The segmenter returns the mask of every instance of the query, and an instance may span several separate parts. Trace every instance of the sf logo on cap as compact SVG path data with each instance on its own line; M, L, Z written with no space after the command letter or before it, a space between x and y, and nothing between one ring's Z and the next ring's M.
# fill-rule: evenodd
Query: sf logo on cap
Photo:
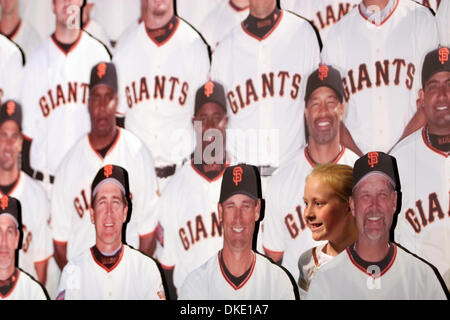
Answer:
M447 60L448 62L449 56L449 49L444 47L442 48L440 48L438 52L439 56L439 60L443 65Z
M106 165L104 168L104 175L107 179L110 175L111 176L113 169L112 165Z
M242 183L242 177L243 169L240 167L235 167L233 170L233 182L234 182L237 187L241 181Z
M100 63L97 68L97 74L100 80L101 79L102 79L105 74L106 74L106 71L107 67L105 63Z
M208 81L204 86L204 92L205 96L209 98L213 93L214 91L214 83L212 81Z
M7 114L10 116L12 116L13 115L15 111L16 105L14 101L10 101L7 103L6 110Z
M378 152L369 152L368 155L368 164L373 168L378 162Z
M3 195L0 201L0 205L2 210L5 210L8 206L8 201L9 201L7 196L5 195Z
M328 77L328 72L329 70L328 66L324 65L320 65L319 67L318 74L319 79L323 81L323 80L325 80L323 79Z

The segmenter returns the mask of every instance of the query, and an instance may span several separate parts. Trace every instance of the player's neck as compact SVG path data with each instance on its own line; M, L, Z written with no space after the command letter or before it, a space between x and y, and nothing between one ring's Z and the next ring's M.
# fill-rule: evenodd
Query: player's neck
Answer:
M362 237L359 237L355 244L354 248L358 255L364 260L368 262L376 262L380 261L384 259L388 253L390 244L388 238L383 240L373 241L367 240Z
M222 254L223 260L228 270L232 275L237 277L240 276L249 269L253 261L254 254L251 247L241 251L231 250L225 243L222 250Z
M380 11L384 9L386 7L390 0L363 0L363 4L364 4L366 8L370 8L371 6L379 8Z
M350 215L348 220L344 228L343 232L340 233L340 237L336 239L330 239L326 246L325 246L323 251L328 255L332 256L336 256L352 244L358 239L358 234L357 230L356 225L352 216Z
M123 245L119 237L119 240L112 243L107 243L103 242L98 239L97 239L96 243L96 247L99 251L102 254L106 256L114 255L115 254L121 249Z
M58 24L56 26L55 32L54 34L57 41L64 44L70 44L75 42L78 38L80 34L81 30L78 28L71 29L64 25L62 26Z
M429 123L426 127L426 130L428 130L428 133L435 135L441 136L445 136L450 135L450 132L448 127L443 127L435 126Z
M117 135L118 131L118 127L116 126L111 132L106 135L96 135L95 131L91 131L89 134L89 139L92 146L95 150L100 150L105 148L111 144L112 144Z
M307 151L313 162L317 164L324 164L333 162L338 156L341 152L342 148L339 142L339 135L329 144L320 144L316 142L310 138L308 141Z
M8 268L4 269L0 269L0 280L6 280L10 278L13 274L15 270L15 261L12 261L10 266Z
M251 1L247 0L229 0L232 4L233 5L236 7L241 9L249 7L249 2Z
M16 165L10 170L2 170L4 169L0 168L0 186L8 186L12 184L18 179L19 173L18 165Z
M257 5L255 5L255 2L249 4L250 15L254 17L259 19L263 19L270 15L275 9L276 7L276 1L259 0Z
M16 11L18 12L15 11L8 14L2 14L0 18L0 33L7 35L11 34L16 27L17 27L20 21L18 10Z
M146 28L151 30L158 29L163 27L171 20L174 15L174 11L172 10L168 10L166 14L159 16L152 15L148 15L145 20L145 22Z

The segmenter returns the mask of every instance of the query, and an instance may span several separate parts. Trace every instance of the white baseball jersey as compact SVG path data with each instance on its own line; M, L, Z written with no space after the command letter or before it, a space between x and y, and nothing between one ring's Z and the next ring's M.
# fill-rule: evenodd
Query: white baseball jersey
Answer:
M312 21L317 30L319 31L322 41L325 39L331 26L335 24L355 6L361 2L361 0L288 0L281 0L281 7L284 9L289 10Z
M188 275L180 290L179 297L180 300L280 300L295 300L295 295L293 285L286 272L277 265L264 256L254 252L254 256L250 272L246 278L239 286L235 286L226 275L220 260L219 253L214 255L205 263Z
M92 147L88 135L81 138L68 153L57 171L51 200L51 223L54 241L63 243L67 243L67 258L70 260L95 244L95 229L90 220L89 208L91 203L91 184L99 169L108 164L118 165L128 170L130 190L132 197L132 209L131 218L126 229L126 242L135 248L139 248L139 238L152 234L157 225L157 218L154 213L154 206L157 197L156 193L157 187L152 156L142 143L132 133L120 128L118 135L113 145L103 159Z
M41 186L26 174L20 171L18 180L8 195L19 200L21 204L23 231L23 238L22 247L19 253L19 266L24 270L37 279L35 264L41 263L46 261L53 255L53 247L50 230L48 225L48 221L50 217L50 210L47 195ZM0 190L0 196L2 195Z
M331 260L334 256L327 255L322 251L327 243L323 243L302 253L298 261L299 277L298 279L295 279L299 287L300 299L302 300L306 299L307 292L312 279L315 275L319 268Z
M200 30L199 28L202 23L208 14L219 4L223 2L228 2L228 0L176 0L176 7L177 15L192 25L195 29Z
M448 154L436 149L429 144L424 130L420 129L400 142L391 153L397 161L402 191L402 207L398 217L397 225L395 229L395 241L414 253L431 263L439 270L447 285L450 289L450 226L449 205L450 179L450 160Z
M413 1L390 0L389 5L392 10L390 14L376 25L369 21L360 9L361 5L353 9L329 30L322 52L323 62L334 66L341 72L343 79L345 101L349 103L344 118L344 122L358 147L364 153L375 150L388 152L399 139L416 110L416 94L421 86L421 70L425 54L438 46L438 33L434 17L428 9ZM375 20L379 20L378 15L374 15Z
M449 23L450 17L450 1L448 0L442 0L441 5L440 4L438 11L437 9L436 19L440 36L440 42L441 46L450 46L450 21Z
M44 291L39 283L25 272L19 268L13 289L9 293L4 296L0 293L0 300L47 300L47 298Z
M239 8L235 6L229 1L222 1L212 10L208 14L198 28L200 32L212 49L214 49L217 45L231 29L242 22L249 14L249 7Z
M191 120L194 106L195 92L202 84L206 82L209 65L208 51L206 45L195 30L182 20L177 17L177 23L171 27L176 29L167 41L160 44L152 40L148 34L144 23L140 24L137 31L124 43L120 47L113 58L117 68L119 83L119 112L125 115L125 127L138 136L145 144L153 154L157 167L181 163L183 159L187 157L192 150L193 133Z
M24 52L25 56L25 64L31 56L34 51L40 44L42 40L39 34L32 25L31 25L26 21L22 19L19 23L18 29L11 35L9 36L11 40L18 44Z
M174 285L179 288L188 274L205 262L223 246L222 229L217 209L220 193L223 171L217 178L212 181L190 163L183 165L168 183L157 205L157 214L160 219L160 225L163 232L163 246L161 252L157 257L164 269L174 269L173 275Z
M378 270L379 277L373 277L372 270L368 271L354 260L348 248L326 264L317 272L310 285L307 297L310 300L376 300L380 299L385 300L441 300L446 298L442 287L437 277L432 268L425 263L393 244L390 245L394 245L394 254L388 266L383 270Z
M304 204L303 199L306 178L313 169L314 165L307 154L306 149L302 149L298 155L284 166L277 170L267 183L267 191L265 195L266 206L264 222L264 229L262 234L264 250L268 252L283 253L283 257L282 264L293 276L297 280L299 276L298 261L301 254L305 251L323 242L317 242L313 240L311 231L306 225L303 215ZM359 157L349 149L343 148L341 152L334 162L353 166L354 163Z
M55 16L53 12L52 5L52 0L42 0L36 1L24 0L19 1L19 16L32 25L40 35L41 39L46 39L50 34L54 32L55 28Z
M255 165L270 165L276 167L295 155L305 143L303 115L304 111L304 85L308 76L319 63L319 50L318 41L313 29L307 21L287 11L280 11L277 22L269 32L261 39L249 33L244 26L244 22L232 29L216 48L212 60L211 77L224 85L228 102L229 121L227 135L227 148L239 162Z
M109 269L99 262L96 258L92 249L86 250L80 255L70 261L64 268L61 277L57 299L76 300L165 300L165 295L160 272L155 261L137 250L133 249L123 244L120 255L119 260Z
M141 13L141 0L91 0L88 2L95 4L92 10L91 18L97 21L104 29L109 39L116 41L127 27L133 22L138 20Z
M448 2L448 0L414 0L432 9L435 13L437 12L440 5L442 3Z
M84 30L107 46L108 50L111 50L111 44L110 40L107 35L106 32L102 26L94 20L90 18L84 26L83 29Z
M61 50L56 42L50 37L42 43L32 56L25 67L22 91L23 119L23 133L33 140L30 153L30 162L32 167L37 170L54 174L60 162L66 153L79 138L90 130L90 120L87 105L91 68L100 61L109 61L110 57L104 46L85 32L81 32L76 44L68 54Z
M23 68L23 57L19 48L7 38L0 34L0 105L9 99L17 99L19 95Z

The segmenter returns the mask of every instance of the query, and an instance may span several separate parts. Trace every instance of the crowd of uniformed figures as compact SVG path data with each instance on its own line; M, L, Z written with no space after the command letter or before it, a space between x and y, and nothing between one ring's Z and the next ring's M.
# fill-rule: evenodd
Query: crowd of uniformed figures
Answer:
M256 166L260 174L265 217L257 224L253 250L285 268L303 299L308 289L301 278L305 268L317 268L340 252L326 255L324 238L313 237L314 230L327 222L304 214L307 204L304 195L306 177L318 164L339 163L352 166L358 158L374 150L392 155L397 159L402 195L395 228L390 239L434 266L448 289L450 285L450 223L449 200L450 172L450 127L449 90L450 0L119 0L0 0L0 102L1 106L0 137L0 194L20 200L23 240L14 263L44 286L50 299L67 298L70 287L91 286L99 299L175 298L189 274L202 266L224 246L223 219L217 210L224 168L241 162ZM131 216L122 235L128 246L109 253L99 251L92 213L91 184L99 169L111 164L126 168L129 178ZM134 265L128 245L160 263L164 289L140 277L141 285L153 293L136 297L137 288L127 288L130 274L150 272ZM6 273L8 248L3 228L0 232L0 298L34 298L18 294L20 277ZM343 92L327 85L333 94L305 97L308 78L315 70L322 82L334 68L341 76ZM220 270L234 293L252 284L246 281L258 273L252 269L241 277ZM425 55L437 49L441 71L428 77L422 69ZM70 262L86 258L86 251L93 262L91 269L79 270ZM303 266L301 256L316 246L321 262L307 260ZM90 91L93 81L106 84ZM103 274L86 279L82 273Z

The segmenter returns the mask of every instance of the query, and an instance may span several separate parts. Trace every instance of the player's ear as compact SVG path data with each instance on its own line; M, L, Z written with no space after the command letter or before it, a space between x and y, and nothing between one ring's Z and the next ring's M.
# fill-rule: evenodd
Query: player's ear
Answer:
M126 219L127 221L128 211L128 206L125 206L123 210L123 221L121 222L125 223Z
M339 103L336 109L339 116L339 120L342 121L343 119L344 114L345 110L345 108L344 103Z
M218 203L218 207L219 221L222 222L223 220L223 208L221 203Z
M418 97L416 101L417 108L418 110L424 106L424 90L422 89L420 89L418 95Z
M350 196L349 199L349 204L351 213L354 218L355 216L355 212L354 201L352 196Z
M257 199L259 200L256 200L255 217L255 222L259 220L260 216L261 208L261 199Z
M18 249L19 248L20 232L18 229L16 229L15 242L14 241L15 245L15 249Z
M94 211L92 207L89 208L91 223L94 224L95 224L95 222Z

